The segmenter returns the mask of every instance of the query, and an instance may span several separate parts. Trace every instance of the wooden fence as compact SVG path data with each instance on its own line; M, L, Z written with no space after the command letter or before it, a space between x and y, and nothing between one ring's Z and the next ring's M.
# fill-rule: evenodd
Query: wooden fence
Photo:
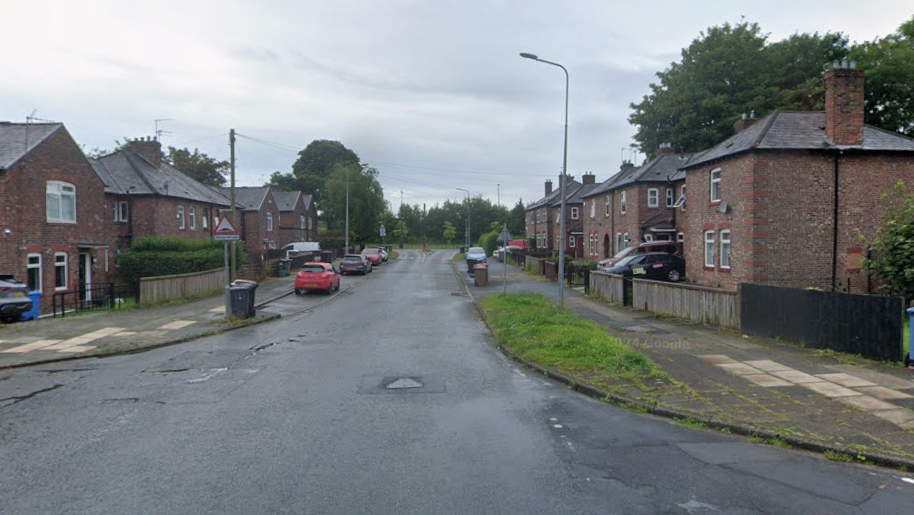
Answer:
M633 284L633 298L632 303L634 308L667 315L704 324L738 329L740 325L738 292L684 284L669 283L639 279L634 279Z
M597 271L592 271L590 277L590 294L598 296L611 302L623 304L623 280L621 276L609 274Z
M165 276L141 278L139 288L139 301L144 305L150 305L162 303L174 299L196 297L221 291L225 287L224 268L201 272Z

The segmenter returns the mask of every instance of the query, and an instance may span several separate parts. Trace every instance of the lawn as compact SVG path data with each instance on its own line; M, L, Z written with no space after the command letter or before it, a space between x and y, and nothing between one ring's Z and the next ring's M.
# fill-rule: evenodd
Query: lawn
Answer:
M523 293L519 294L489 296L481 300L480 304L495 333L497 342L524 359L573 375L582 374L589 377L626 379L638 382L645 377L664 377L662 371L647 357L618 339L611 336L600 326L569 311L556 308L542 295Z

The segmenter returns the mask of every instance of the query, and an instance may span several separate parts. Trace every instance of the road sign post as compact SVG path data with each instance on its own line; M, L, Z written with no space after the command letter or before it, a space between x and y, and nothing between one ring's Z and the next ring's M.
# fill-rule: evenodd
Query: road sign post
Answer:
M224 298L225 306L225 313L227 318L231 313L231 299L229 287L231 282L231 278L229 242L239 241L240 237L239 233L231 222L227 215L222 214L219 221L213 229L213 239L216 241L224 241L224 253L225 281L226 285Z

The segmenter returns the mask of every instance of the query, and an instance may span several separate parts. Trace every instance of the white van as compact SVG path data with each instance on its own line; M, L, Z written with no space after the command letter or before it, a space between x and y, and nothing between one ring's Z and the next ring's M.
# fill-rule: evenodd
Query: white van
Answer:
M320 252L320 247L319 242L294 242L283 246L281 250L285 252L286 259L289 259L290 255L295 253L312 252Z

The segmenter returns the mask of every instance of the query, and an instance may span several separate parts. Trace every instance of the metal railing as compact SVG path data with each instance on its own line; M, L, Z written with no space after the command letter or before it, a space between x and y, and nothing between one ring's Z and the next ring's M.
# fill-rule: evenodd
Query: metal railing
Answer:
M136 285L116 285L112 283L102 283L93 285L88 288L81 288L70 291L54 293L52 299L52 317L58 316L65 317L67 313L73 313L122 309L128 299L136 300Z

